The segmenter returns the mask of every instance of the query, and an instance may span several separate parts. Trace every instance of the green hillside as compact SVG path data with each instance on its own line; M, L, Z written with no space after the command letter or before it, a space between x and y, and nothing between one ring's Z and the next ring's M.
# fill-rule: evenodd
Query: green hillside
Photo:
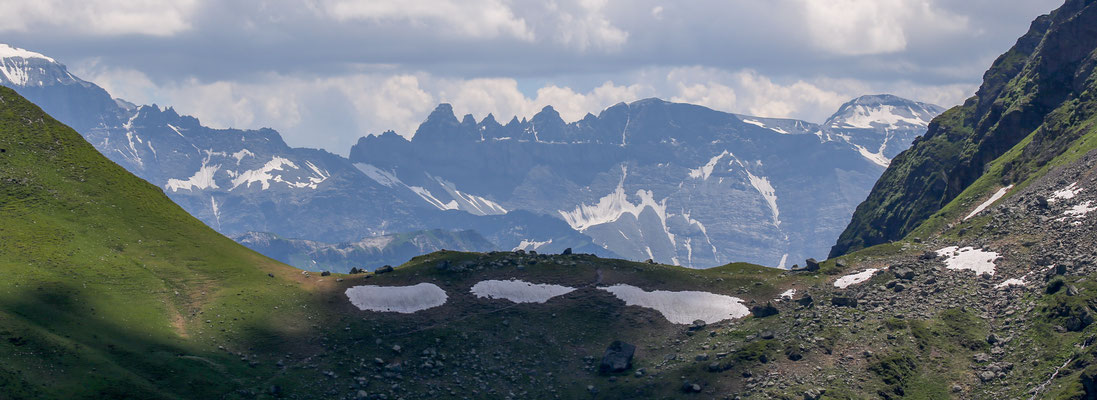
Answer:
M314 287L295 282L297 271L243 248L194 219L170 201L161 191L107 160L77 134L7 88L0 88L0 222L0 340L0 391L11 397L75 398L126 395L138 397L202 397L220 395L242 383L224 377L254 375L250 368L227 353L210 351L229 337L242 344L295 333L285 322L305 312L297 304L306 300ZM285 309L276 316L268 311L277 305Z

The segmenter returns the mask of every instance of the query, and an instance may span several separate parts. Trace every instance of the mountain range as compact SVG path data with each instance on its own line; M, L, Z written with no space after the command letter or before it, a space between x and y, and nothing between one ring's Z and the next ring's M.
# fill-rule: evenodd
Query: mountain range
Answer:
M355 242L372 237L433 230L474 231L500 250L572 251L702 268L737 260L787 269L802 259L824 256L853 212L895 154L906 148L942 108L887 95L865 96L846 103L824 124L732 114L697 106L650 99L618 104L569 124L549 105L531 118L500 124L492 114L477 122L470 114L458 120L449 104L438 105L409 140L393 132L362 137L345 158L322 150L289 147L275 130L211 129L169 107L135 106L68 72L65 66L44 55L6 46L0 48L0 84L8 85L78 131L102 153L135 174L162 188L174 201L221 233L235 237L248 232L263 232L287 238L329 243ZM388 262L364 256L331 264L316 260L278 258L301 268L346 271L352 263L370 270ZM262 248L269 256L290 251Z
M1068 0L1061 8L1036 19L1025 36L991 66L977 95L932 120L929 133L895 158L851 220L836 257L791 271L738 262L706 269L601 258L586 254L534 254L529 251L437 251L396 266L362 274L311 273L277 262L228 239L174 203L165 191L110 161L79 134L9 88L0 88L0 315L0 397L16 399L132 398L205 399L331 398L336 399L592 398L781 399L1097 399L1097 72L1097 0ZM308 243L298 251L324 253L386 247L367 241L334 244ZM475 235L428 231L411 234L480 243ZM254 232L241 241L278 241L278 237ZM877 221L902 221L886 231ZM270 180L271 187L301 180ZM389 243L414 239L394 234Z

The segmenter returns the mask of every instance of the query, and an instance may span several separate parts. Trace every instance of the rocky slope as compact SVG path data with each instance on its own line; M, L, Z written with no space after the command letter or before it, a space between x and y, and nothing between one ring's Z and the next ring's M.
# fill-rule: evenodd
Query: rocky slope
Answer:
M831 251L831 256L838 256L854 250L903 238L985 174L990 163L1027 140L1022 154L1003 167L1008 169L1002 178L1003 185L1021 181L1043 166L1051 156L1060 154L1079 137L1093 128L1089 122L1094 113L1093 88L1096 83L1094 73L1094 51L1097 47L1097 13L1084 1L1068 1L1062 8L1033 22L1031 28L1009 51L998 58L984 76L984 81L976 95L933 121L924 137L916 142L911 149L898 156L854 214L853 219Z

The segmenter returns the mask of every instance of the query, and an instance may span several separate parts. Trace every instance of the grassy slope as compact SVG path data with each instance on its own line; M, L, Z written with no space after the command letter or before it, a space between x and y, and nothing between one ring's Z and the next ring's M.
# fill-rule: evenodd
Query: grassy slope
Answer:
M289 280L297 271L243 248L194 219L170 201L161 191L107 160L78 135L8 89L0 88L0 227L0 346L0 390L12 397L42 397L63 398L94 397L121 391L139 397L198 397L229 392L238 382L223 379L223 372L243 377L237 369L246 367L210 350L225 334L254 339L287 332L275 317L256 310L308 297L309 288ZM224 332L210 328L205 319L231 319L237 320Z

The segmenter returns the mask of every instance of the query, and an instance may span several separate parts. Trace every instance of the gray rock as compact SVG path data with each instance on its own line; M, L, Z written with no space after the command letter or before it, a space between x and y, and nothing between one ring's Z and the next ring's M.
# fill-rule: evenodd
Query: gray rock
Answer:
M599 369L601 373L612 373L621 372L631 368L631 362L635 353L635 346L618 340L613 342L606 350L601 361Z
M765 303L765 304L752 307L750 312L757 318L763 318L772 316L776 315L780 312L775 305L770 302Z

